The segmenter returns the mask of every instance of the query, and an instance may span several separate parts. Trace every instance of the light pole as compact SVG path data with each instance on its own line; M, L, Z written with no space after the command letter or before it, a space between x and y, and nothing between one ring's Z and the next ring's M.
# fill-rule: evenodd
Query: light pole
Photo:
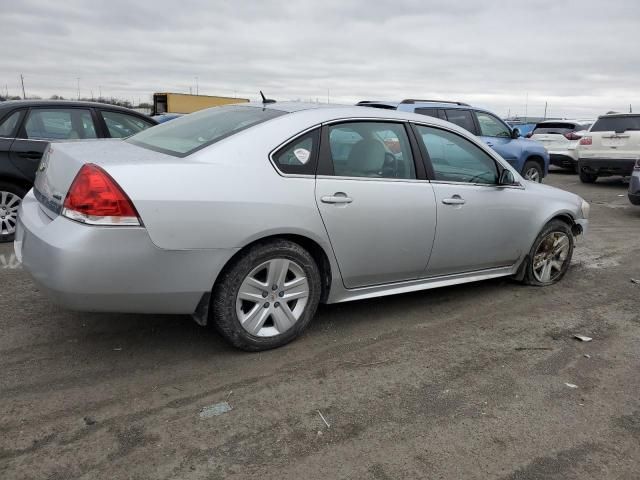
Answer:
M196 85L196 95L199 95L199 87L198 82L198 78L196 75L195 79Z
M77 100L80 100L80 77L77 77Z

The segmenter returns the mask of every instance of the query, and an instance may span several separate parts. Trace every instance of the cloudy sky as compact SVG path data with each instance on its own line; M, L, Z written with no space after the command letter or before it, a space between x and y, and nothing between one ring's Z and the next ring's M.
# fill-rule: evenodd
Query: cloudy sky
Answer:
M609 110L628 111L630 104L640 112L640 1L546 0L517 1L437 0L257 0L251 1L83 0L0 0L0 90L19 95L19 74L24 74L27 95L76 97L78 80L82 96L116 96L136 102L149 100L153 91L195 92L197 82L200 93L256 98L259 88L275 99L296 99L341 102L352 102L362 99L434 98L463 100L490 108L500 114L542 115L548 101L548 115L590 117Z

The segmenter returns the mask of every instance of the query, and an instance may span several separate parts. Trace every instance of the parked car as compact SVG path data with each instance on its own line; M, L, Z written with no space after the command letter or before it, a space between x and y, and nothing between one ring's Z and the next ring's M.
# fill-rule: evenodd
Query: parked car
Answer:
M14 236L18 207L22 198L32 186L42 155L50 141L82 140L100 138L124 138L157 124L155 120L129 109L100 103L67 101L25 100L27 101L9 101L0 103L0 242L12 241Z
M22 201L14 250L44 292L64 306L77 310L191 314L201 324L212 323L230 343L244 350L261 350L281 346L300 335L312 319L319 302L336 303L512 275L530 285L551 285L562 278L570 264L575 237L587 228L589 205L576 195L525 180L495 152L464 129L432 117L396 111L296 103L270 103L219 107L197 112L150 129L106 148L98 142L52 144L38 173L34 189Z
M615 175L628 176L632 173L636 160L640 158L640 114L625 114L616 113L600 116L593 125L587 134L580 139L577 149L578 155L578 164L580 180L585 183L595 183L598 177Z
M579 141L586 133L593 123L593 121L568 120L548 120L537 123L531 134L528 138L539 142L546 148L549 153L551 164L578 172L578 156L576 150Z
M399 102L362 101L357 105L386 109L391 109L425 115L446 120L459 126L476 135L499 154L526 179L542 183L542 178L548 174L549 155L543 146L536 142L520 138L520 131L516 128L512 128L497 116L491 112L459 102L407 99Z
M640 159L636 160L636 161L632 175L630 179L628 197L631 203L635 205L640 205Z

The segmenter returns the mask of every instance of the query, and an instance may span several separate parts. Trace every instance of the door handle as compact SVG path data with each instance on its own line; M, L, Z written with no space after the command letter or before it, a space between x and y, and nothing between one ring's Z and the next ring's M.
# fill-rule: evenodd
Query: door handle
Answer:
M446 198L442 200L442 203L448 205L462 205L466 203L466 201L458 195L454 195L450 198Z
M323 203L334 204L347 204L352 203L353 199L349 197L343 192L338 192L333 195L320 197Z
M42 153L33 151L29 151L27 152L18 152L18 156L22 158L35 159L39 159L42 157Z
M493 147L493 143L487 142L486 143L489 147Z

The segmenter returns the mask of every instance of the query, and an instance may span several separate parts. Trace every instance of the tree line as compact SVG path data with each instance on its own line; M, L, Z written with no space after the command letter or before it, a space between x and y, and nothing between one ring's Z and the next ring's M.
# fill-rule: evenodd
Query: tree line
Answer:
M113 97L109 98L100 97L98 98L90 98L82 97L79 101L88 101L101 103L129 108L133 108L134 106L130 101L118 99ZM22 100L22 97L18 96L8 96L0 93L0 102L12 100ZM48 100L77 100L75 99L67 99L60 95L52 95ZM151 108L151 104L143 102L134 107L138 108ZM43 98L35 95L26 97L29 100L39 100Z

